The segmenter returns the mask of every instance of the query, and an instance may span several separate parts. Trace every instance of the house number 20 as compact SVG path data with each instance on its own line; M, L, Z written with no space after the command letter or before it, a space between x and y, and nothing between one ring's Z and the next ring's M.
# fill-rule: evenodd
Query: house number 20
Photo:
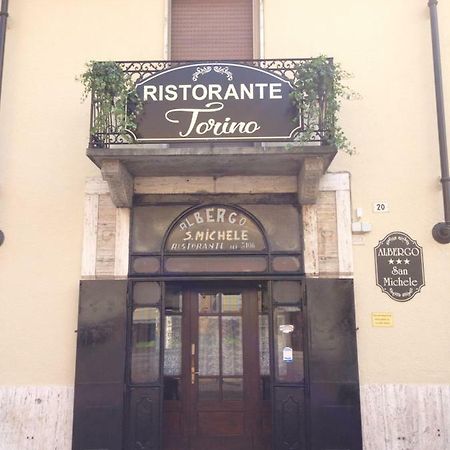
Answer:
M384 213L389 212L389 207L387 202L375 202L373 205L373 212L376 213Z

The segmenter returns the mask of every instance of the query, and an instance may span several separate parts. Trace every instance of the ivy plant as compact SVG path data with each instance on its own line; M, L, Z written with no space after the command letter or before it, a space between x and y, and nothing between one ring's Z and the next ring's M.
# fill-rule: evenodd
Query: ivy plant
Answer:
M331 145L350 154L354 153L354 148L337 121L342 100L353 98L357 95L345 84L345 80L349 78L350 74L342 69L341 65L334 63L331 59L322 55L302 62L295 67L294 90L292 94L292 98L303 119L300 132L295 139L300 142L316 141L320 138Z
M135 85L130 76L123 71L118 63L111 61L100 62L92 61L86 64L86 70L79 78L84 87L83 100L92 94L93 110L93 116L90 130L92 135L108 133L116 133L120 134L125 133L125 130L134 130L136 127L136 116L141 109L141 102L135 89Z

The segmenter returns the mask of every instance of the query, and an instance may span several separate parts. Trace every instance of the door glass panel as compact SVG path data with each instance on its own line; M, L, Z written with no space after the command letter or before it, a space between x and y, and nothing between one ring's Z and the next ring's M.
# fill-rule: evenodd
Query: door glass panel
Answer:
M222 359L223 375L243 375L242 337L242 317L222 317Z
M157 381L159 377L159 354L160 342L159 337L160 333L159 328L159 310L156 308L136 308L133 313L132 338L131 373L131 381L134 383L144 383Z
M276 378L282 382L302 382L304 378L304 371L303 354L304 348L303 344L302 315L300 308L294 307L279 307L275 309L275 328L274 332L275 338L275 352Z
M222 294L222 312L227 313L240 313L242 309L242 295L240 294Z
M301 262L299 257L293 256L279 256L273 258L272 265L273 270L277 272L295 272L300 271L301 267Z
M199 314L215 314L219 313L219 309L220 299L219 294L199 294L198 298L199 300Z
M271 381L270 376L262 376L261 379L261 388L262 400L266 401L270 401L271 399Z
M267 315L259 315L259 343L260 365L260 374L264 376L270 376L270 369L269 346L269 319Z
M164 349L164 365L163 369L164 375L164 400L176 401L181 400L182 354L182 291L179 285L171 284L166 284L164 294L165 322Z
M133 252L159 252L161 248L163 238L167 229L180 213L185 209L185 205L174 205L172 206L137 206L133 208L132 228L131 233L132 237L130 245Z
M198 396L199 400L220 400L220 387L218 378L199 378L198 383Z
M153 282L139 282L134 284L133 291L133 300L136 305L154 305L159 303L161 296L161 289L159 283Z
M241 205L248 211L258 217L267 235L272 251L299 251L301 248L301 241L300 237L301 223L298 208L292 205L274 205L263 204L259 205Z
M167 272L176 273L210 273L214 272L221 273L238 273L261 272L267 271L268 265L268 261L266 256L233 256L227 255L226 257L222 256L173 256L165 258L164 268Z
M219 317L214 317L203 316L199 318L199 348L198 359L199 375L220 375L219 350Z
M168 376L164 376L164 400L181 400L181 382L180 378L176 377Z
M132 260L132 268L134 272L139 273L156 273L160 271L160 259L156 257L134 257Z
M180 287L176 286L166 285L165 296L165 308L166 314L171 313L182 313L182 292Z
M280 303L285 303L292 304L299 303L301 299L301 283L296 281L277 281L273 283L273 297L275 302Z
M165 342L164 365L164 375L181 375L181 316L166 316L165 321Z
M261 315L261 313L266 314L268 313L270 308L269 303L269 297L268 293L267 286L260 286L257 293L258 297L258 311Z
M243 400L243 378L223 378L222 388L223 394L223 400Z

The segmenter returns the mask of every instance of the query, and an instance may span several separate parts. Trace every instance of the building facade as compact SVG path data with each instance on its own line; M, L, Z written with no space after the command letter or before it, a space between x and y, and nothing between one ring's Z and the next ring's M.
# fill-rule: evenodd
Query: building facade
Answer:
M449 270L450 247L433 239L432 228L444 218L429 12L426 2L347 2L156 0L67 2L17 0L9 3L0 111L0 227L5 237L0 249L1 281L0 450L90 449L241 450L384 449L444 450L450 447ZM292 135L303 132L310 119L302 108L289 117L297 67L306 67L318 55L327 55L354 75L346 81L358 97L342 103L339 121L357 152L339 151L318 122L315 138L294 141ZM80 77L89 61L111 61L133 81L141 107L130 101L122 108L130 116L136 111L138 123L118 132L118 114L102 123L99 96L83 101ZM444 93L450 90L449 30L440 29ZM450 7L439 4L440 23L450 19Z

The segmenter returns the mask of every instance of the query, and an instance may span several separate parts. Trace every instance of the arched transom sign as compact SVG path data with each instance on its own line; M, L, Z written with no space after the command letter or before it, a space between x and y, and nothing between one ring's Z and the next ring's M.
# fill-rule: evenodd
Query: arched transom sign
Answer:
M164 253L226 253L249 252L267 252L266 240L261 227L251 216L240 208L221 205L209 205L192 209L178 218L172 226L165 241Z

